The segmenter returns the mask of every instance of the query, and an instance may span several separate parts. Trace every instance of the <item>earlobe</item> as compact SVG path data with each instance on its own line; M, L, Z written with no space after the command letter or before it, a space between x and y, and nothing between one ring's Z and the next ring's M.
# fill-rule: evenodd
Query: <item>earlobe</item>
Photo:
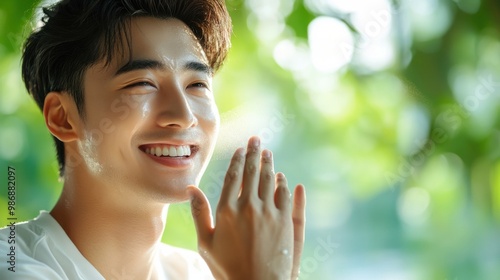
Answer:
M72 100L68 94L60 92L49 92L45 98L43 110L43 113L46 125L53 136L54 136L63 142L70 142L76 140L78 137L76 124L72 118L73 112L76 108L75 104L71 104Z

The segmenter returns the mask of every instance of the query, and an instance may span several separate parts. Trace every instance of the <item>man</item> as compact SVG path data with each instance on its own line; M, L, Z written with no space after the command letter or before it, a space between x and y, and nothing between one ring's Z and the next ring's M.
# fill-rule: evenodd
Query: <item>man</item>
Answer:
M302 185L297 186L292 200L283 173L274 174L271 151L261 150L257 136L251 138L246 149L240 148L234 154L227 172L213 226L208 200L197 186L212 154L219 125L219 118L211 87L213 73L220 67L228 51L231 28L230 19L222 0L67 0L45 9L44 25L27 39L23 54L23 77L28 90L43 111L45 122L55 140L61 176L64 182L62 194L51 212L42 212L37 219L16 226L16 272L8 270L8 262L1 261L0 279L212 279L297 279L304 234L305 193ZM190 199L198 237L199 254L161 243L168 205ZM8 229L2 229L0 235L2 253L8 250Z

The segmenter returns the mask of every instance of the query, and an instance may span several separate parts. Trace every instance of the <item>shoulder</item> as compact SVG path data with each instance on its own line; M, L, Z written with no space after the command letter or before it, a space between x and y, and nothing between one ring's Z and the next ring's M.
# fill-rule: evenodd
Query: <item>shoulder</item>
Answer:
M45 233L43 229L36 224L36 220L31 220L29 221L20 223L16 223L12 222L8 225L0 230L0 246L15 249L16 253L21 253L29 256L33 254L37 247L39 241L45 238Z
M193 251L161 243L159 246L158 255L161 269L169 278L176 279L214 279L206 263L198 253Z
M62 279L54 270L34 257L36 253L40 240L44 239L45 235L43 229L37 226L34 219L29 221L16 224L12 223L1 229L0 230L0 252L7 252L0 257L0 279L52 279L57 280Z
M0 279L15 279L60 280L66 280L66 278L62 278L58 273L49 266L21 252L17 252L6 246L4 242L1 242L0 247L0 252L8 252L0 258Z
M38 217L29 221L17 224L12 224L4 228L0 229L0 252L9 252L4 257L0 256L0 279L52 279L56 280L63 279L104 279L97 271L81 254L57 222L48 212L42 211Z

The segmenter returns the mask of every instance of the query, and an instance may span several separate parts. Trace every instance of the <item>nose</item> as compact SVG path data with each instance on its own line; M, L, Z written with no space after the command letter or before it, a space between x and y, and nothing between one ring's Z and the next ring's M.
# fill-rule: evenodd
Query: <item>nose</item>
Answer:
M159 112L156 121L159 126L164 127L188 128L197 125L198 121L192 110L184 89L179 83L172 83L170 86L166 87L159 91L155 102Z

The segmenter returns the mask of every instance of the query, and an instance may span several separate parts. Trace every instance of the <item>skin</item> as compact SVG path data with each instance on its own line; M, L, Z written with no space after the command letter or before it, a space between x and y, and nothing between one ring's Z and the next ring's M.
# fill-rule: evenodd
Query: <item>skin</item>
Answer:
M66 92L52 92L47 95L43 110L46 124L52 134L65 144L66 159L63 192L51 213L86 259L107 279L114 279L117 271L135 279L156 278L153 272L154 253L163 233L169 204L191 199L194 220L197 228L200 252L217 279L289 279L296 276L303 244L305 196L303 185L297 186L292 201L283 174L274 175L271 151L261 151L257 137L250 138L248 149L238 149L230 164L217 210L217 225L212 224L209 204L205 196L197 186L213 152L219 125L219 116L211 89L212 77L205 54L189 28L177 19L157 19L145 17L132 19L130 53L115 58L108 67L102 61L90 67L84 75L85 117L80 116L72 99ZM158 144L185 144L190 146L193 153L189 159L171 160L166 164L158 162L145 152L145 148Z

